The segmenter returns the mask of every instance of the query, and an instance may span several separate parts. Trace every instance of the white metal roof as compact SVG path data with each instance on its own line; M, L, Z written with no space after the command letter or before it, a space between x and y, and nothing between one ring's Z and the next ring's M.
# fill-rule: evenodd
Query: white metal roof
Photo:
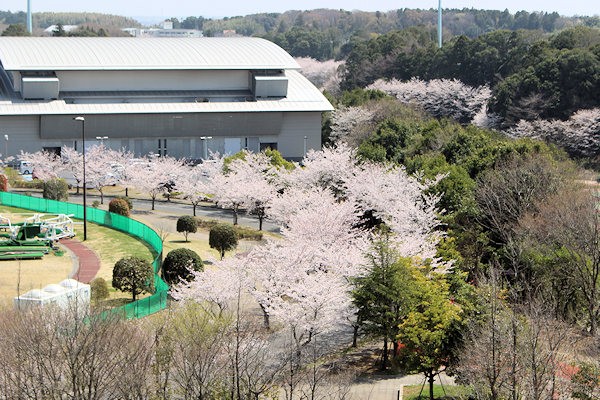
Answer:
M0 101L0 116L9 115L82 115L105 114L182 113L254 112L332 111L332 106L319 90L306 79L300 72L287 70L286 74L288 78L288 95L284 98L270 99L247 102L213 102L195 103L191 102L181 103L176 102L138 103L133 102L129 103L110 102L91 104L68 104L64 100L42 101L13 99Z
M84 37L0 37L0 62L6 71L68 70L158 70L213 69L300 69L299 65L288 53L272 42L258 38L239 37L229 38L124 38L117 37L107 38Z

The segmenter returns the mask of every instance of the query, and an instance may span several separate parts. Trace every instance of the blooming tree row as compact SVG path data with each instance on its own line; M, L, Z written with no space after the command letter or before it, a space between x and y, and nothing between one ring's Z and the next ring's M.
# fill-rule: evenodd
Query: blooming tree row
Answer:
M530 137L543 139L559 145L572 154L584 157L597 157L600 152L600 108L585 110L579 110L566 121L558 120L549 120L521 121L507 133L514 137Z
M454 79L436 79L428 81L415 78L405 82L394 79L388 81L380 79L370 85L368 89L380 90L394 96L403 102L416 104L435 117L450 117L462 123L467 123L475 120L481 123L485 120L481 115L485 113L491 95L491 91L488 86L472 87Z

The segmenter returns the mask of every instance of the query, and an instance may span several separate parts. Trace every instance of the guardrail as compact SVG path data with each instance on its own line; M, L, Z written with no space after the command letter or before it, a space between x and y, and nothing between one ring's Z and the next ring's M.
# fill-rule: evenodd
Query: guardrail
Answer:
M150 245L157 255L152 264L155 274L155 292L150 296L117 308L114 312L122 312L126 318L141 318L167 308L167 296L169 287L158 275L161 266L163 247L160 237L152 228L140 222L127 217L94 208L87 207L86 213L88 221L127 233L140 239ZM72 215L78 219L83 219L83 206L78 204L63 202L6 192L0 192L0 204L46 213Z

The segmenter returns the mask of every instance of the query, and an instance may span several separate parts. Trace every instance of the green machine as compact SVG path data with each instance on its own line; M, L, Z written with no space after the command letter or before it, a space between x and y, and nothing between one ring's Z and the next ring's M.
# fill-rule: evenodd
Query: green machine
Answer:
M75 236L73 226L72 215L58 214L35 214L22 222L14 223L6 216L0 215L0 260L29 259L41 258L49 252L55 242L62 238Z

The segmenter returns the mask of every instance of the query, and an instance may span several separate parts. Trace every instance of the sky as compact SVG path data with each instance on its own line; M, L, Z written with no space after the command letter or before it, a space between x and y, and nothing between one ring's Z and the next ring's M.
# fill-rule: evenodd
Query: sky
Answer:
M400 0L396 1L374 0L365 1L347 0L235 0L216 2L192 0L178 0L174 1L154 0L31 0L32 11L79 12L97 12L134 17L176 17L199 16L215 18L243 15L264 12L283 12L289 10L307 10L321 8L372 11L384 11L401 8L437 8L438 0ZM557 12L564 16L583 15L600 15L600 0L526 0L442 0L442 8L507 9L513 13L519 10ZM21 11L26 9L27 0L1 0L0 10Z

